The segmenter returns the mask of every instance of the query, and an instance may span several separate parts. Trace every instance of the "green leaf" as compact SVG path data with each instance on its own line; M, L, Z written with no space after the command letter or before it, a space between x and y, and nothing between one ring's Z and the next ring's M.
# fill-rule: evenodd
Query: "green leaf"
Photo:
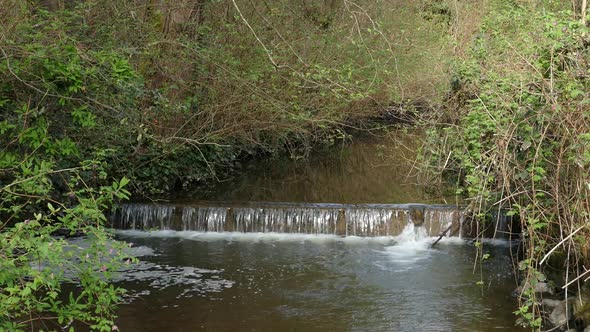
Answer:
M570 97L573 98L577 98L579 96L584 95L584 91L583 90L575 89L570 92Z
M96 115L95 115L89 111L88 111L86 106L85 106L74 109L71 113L72 117L76 123L77 123L84 128L91 128L96 126Z
M130 181L128 178L124 177L120 180L119 184L119 188L122 188L126 186Z
M16 126L12 124L8 123L8 121L6 120L2 121L0 121L0 135L2 135L4 134L10 130L16 128Z
M21 296L24 297L29 296L31 293L31 288L27 286L27 287L24 288L21 292Z
M517 211L515 210L510 210L506 212L506 216L513 216L517 214Z

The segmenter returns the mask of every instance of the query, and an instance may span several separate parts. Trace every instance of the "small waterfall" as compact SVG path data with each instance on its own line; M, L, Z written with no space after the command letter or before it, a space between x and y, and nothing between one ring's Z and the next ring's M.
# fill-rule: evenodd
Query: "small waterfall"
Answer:
M427 252L433 240L429 235L425 226L416 226L414 222L411 222L407 224L399 235L395 237L395 245L386 248L386 252L390 257L394 261L399 265L398 271L402 271L414 265L416 262L426 258L429 254Z
M426 230L425 231L427 234L434 235L440 234L446 230L450 225L451 227L450 234L463 234L462 230L464 221L464 212L458 209L452 210L444 210L428 209L425 211L424 222L423 226Z
M191 230L205 232L220 232L224 231L224 227L226 220L227 208L211 206L205 206L203 207L183 207L182 209L181 220L182 230Z
M389 235L398 233L394 226L401 221L407 219L405 211L401 211L398 209L380 209L362 208L358 209L349 208L344 211L348 222L347 232L346 235L363 236L372 236ZM401 214L405 215L400 221L399 219Z
M428 236L437 236L452 224L452 229L448 236L461 236L463 213L458 207L445 205L395 204L366 204L360 205L342 204L271 203L261 202L259 203L229 204L202 203L191 205L153 204L142 204L138 203L124 204L115 209L111 216L112 226L119 229L196 231L201 232L240 232L326 234L345 236L388 236L403 235L409 226L421 225L415 229L422 229Z
M396 238L398 245L403 245L409 243L420 243L427 239L431 239L427 232L425 228L421 226L416 226L412 223L408 223L401 233Z
M123 204L116 212L115 218L118 219L119 228L128 229L138 229L145 230L153 228L165 229L169 229L173 223L176 207L168 205L136 204Z
M235 231L242 232L266 232L289 233L326 234L336 234L339 211L335 209L317 208L309 208L294 206L286 206L284 207L266 207L244 208L233 208L233 217L235 220Z
M520 223L517 217L509 216L506 215L505 211L499 211L495 210L489 215L487 219L483 220L466 223L461 225L461 234L468 238L474 238L478 237L502 239L518 238L521 232Z

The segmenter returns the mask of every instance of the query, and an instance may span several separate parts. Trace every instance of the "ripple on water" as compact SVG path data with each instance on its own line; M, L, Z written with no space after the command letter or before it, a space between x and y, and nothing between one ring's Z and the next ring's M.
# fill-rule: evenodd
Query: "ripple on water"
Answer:
M497 330L514 331L509 325L513 322L511 300L499 297L495 291L493 296L483 296L482 290L474 284L480 278L472 273L472 246L460 239L444 238L434 250L429 247L437 238L424 236L417 230L408 231L403 237L369 238L266 233L210 233L165 231L143 232L117 232L122 238L154 249L154 257L143 257L139 265L122 272L121 284L133 292L119 326L138 324L137 331L147 328L151 331L170 329L178 330L198 324L217 331L246 330L265 330L434 331L486 331ZM501 266L509 266L501 254L501 249L489 258L495 277L486 272L486 283L503 284L510 281L510 276L499 273ZM133 300L144 296L142 302Z
M150 294L150 290L152 291L156 290L161 291L170 288L175 290L177 299L184 298L189 298L195 296L211 296L212 293L218 293L234 285L234 281L228 280L221 278L222 270L213 270L183 266L172 266L152 263L144 261L141 261L129 268L119 271L113 281L116 283L121 283L128 290L125 299L128 303L139 297ZM140 290L134 290L136 286L140 286ZM147 286L149 290L142 289Z

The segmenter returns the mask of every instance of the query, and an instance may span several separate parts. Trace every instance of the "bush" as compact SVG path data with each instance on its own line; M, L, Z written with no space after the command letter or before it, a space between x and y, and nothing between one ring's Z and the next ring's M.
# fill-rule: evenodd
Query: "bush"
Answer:
M491 1L491 8L468 57L458 64L455 76L458 83L453 97L461 101L446 118L453 121L443 129L431 131L432 160L438 162L442 172L453 176L459 185L459 192L463 193L482 220L491 209L506 209L520 218L526 250L526 260L519 267L531 285L542 279L543 264L548 256L558 247L570 252L568 265L561 268L577 270L589 262L589 224L590 186L588 148L590 128L588 105L590 88L588 79L590 54L587 37L590 30L566 10L559 10L550 2L538 7L500 1ZM534 292L523 292L522 308L517 312L522 323L538 328L541 321ZM449 142L443 148L438 142Z

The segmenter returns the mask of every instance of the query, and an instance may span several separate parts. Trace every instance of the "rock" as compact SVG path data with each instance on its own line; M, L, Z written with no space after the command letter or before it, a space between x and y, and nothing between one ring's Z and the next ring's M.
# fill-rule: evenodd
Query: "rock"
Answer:
M581 288L580 292L576 298L576 302L575 313L577 319L584 321L586 325L590 326L590 291L585 288Z
M567 283L565 279L565 267L567 264L567 253L562 250L557 250L550 255L547 261L544 265L543 273L546 275L548 279L553 281L556 287L557 288L561 288Z
M549 317L551 323L556 326L562 326L569 322L571 327L574 321L579 324L584 324L588 326L583 332L590 332L590 325L588 324L590 320L590 300L583 292L577 296L569 297L567 300L559 301L544 299L541 303L548 308L555 305ZM554 302L559 302L556 306ZM566 302L567 304L567 310L566 307Z
M555 290L551 285L550 283L546 282L537 282L534 288L535 293L540 294L547 294L554 295L555 291ZM513 296L518 297L522 294L526 286L528 289L528 284L523 285L525 286L520 286L515 289L512 293Z
M511 295L514 297L520 297L522 293L522 286L517 287L515 290L512 291Z
M424 217L425 205L416 204L415 205L411 205L408 207L409 209L410 220L414 223L415 226L422 226L424 222Z
M554 288L548 283L546 282L538 282L535 286L535 293L547 293L553 295L555 292Z
M347 225L346 221L345 210L343 209L339 209L336 224L336 234L342 236L346 236L347 234Z
M569 316L567 315L566 314L566 310L565 301L564 304L560 304L554 308L553 309L553 310L549 316L549 321L555 326L560 326L565 324L569 320Z
M565 300L560 302L558 305L556 305L549 316L550 322L555 326L561 326L566 324L570 319L573 315L573 303L568 303Z
M558 300L547 299L543 299L542 301L542 305L547 309L552 309L559 305L562 301Z
M67 239L74 238L82 237L86 235L82 230L79 230L73 231L69 229L65 228L60 228L51 233L52 236L55 236L67 238Z

